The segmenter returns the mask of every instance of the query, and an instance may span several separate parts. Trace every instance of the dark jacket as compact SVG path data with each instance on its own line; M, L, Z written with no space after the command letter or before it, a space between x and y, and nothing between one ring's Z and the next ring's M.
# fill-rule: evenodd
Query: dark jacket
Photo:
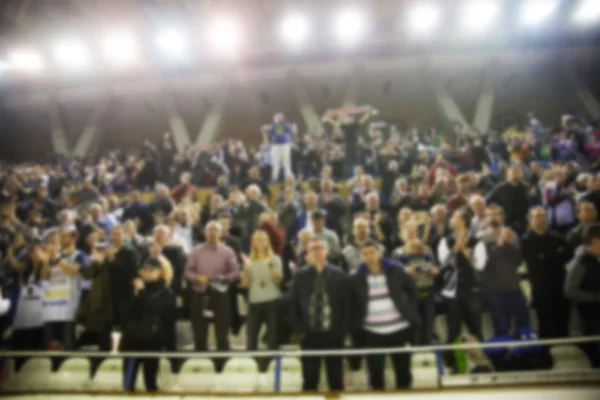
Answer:
M128 246L124 246L116 252L113 260L107 263L107 267L109 271L109 285L113 308L113 314L114 322L121 327L126 318L126 314L133 297L133 280L138 276L139 259L137 251Z
M98 263L94 262L86 268L81 269L81 273L84 278L92 281L92 285L77 311L76 320L81 324L89 331L96 332L111 326L113 322L113 305L111 293L109 264L108 262Z
M176 317L176 306L175 297L172 291L161 280L156 282L146 283L144 288L135 296L131 304L127 313L127 322L124 329L121 350L169 350L174 351L176 343L175 329ZM153 331L149 340L142 340L130 333L139 329L137 325L148 326L143 322L149 320L153 322L151 324Z
M341 337L347 334L350 330L352 321L351 298L350 293L351 285L348 277L340 268L327 264L322 273L325 274L326 284L326 289L331 309L331 333ZM315 280L317 276L317 272L315 268L309 265L297 271L292 280L289 296L289 303L290 321L292 326L293 332L298 335L305 335L310 333L310 300Z
M487 198L487 203L499 205L504 211L506 224L519 233L523 233L525 230L527 216L530 204L527 186L523 184L513 185L506 181L496 185Z
M171 264L173 271L173 279L171 284L171 288L176 296L182 294L182 286L185 266L187 259L182 247L177 245L167 245L162 249L162 253L164 256Z
M566 241L562 236L553 232L547 232L543 235L539 235L529 230L522 238L521 243L521 250L526 263L532 290L532 297L536 306L551 305L558 301L565 301L563 290L566 271L565 267L572 257L573 253Z
M385 274L388 287L388 293L398 311L405 318L410 322L413 333L418 332L417 328L420 324L420 319L418 309L418 299L416 287L414 280L405 272L404 268L394 261L386 259L381 259L382 272ZM368 312L369 294L369 289L367 279L369 272L366 264L360 264L355 273L351 276L353 297L352 301L353 319L352 326L353 330L361 329Z

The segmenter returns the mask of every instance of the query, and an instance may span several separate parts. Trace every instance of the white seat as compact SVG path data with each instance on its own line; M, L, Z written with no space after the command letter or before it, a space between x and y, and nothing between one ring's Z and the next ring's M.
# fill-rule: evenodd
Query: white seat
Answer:
M222 373L216 377L216 391L223 392L254 392L258 390L259 386L259 375L257 363L253 358L240 357L229 359L226 363Z
M110 359L104 360L98 369L92 381L92 387L94 390L111 391L123 391L123 378L122 369L123 361L119 358L112 358Z
M160 359L159 366L159 371L157 381L158 386L159 390L164 391L168 391L172 389L176 385L177 381L177 377L172 370L171 363L166 359Z
M48 358L31 358L23 364L19 372L15 373L10 383L12 390L21 391L19 390L36 391L46 390L51 373L51 360Z
M436 357L435 353L431 352L418 352L413 354L411 358L412 368L425 368L434 367L435 369L436 363Z
M177 383L171 387L171 391L177 391L182 390L188 392L209 392L214 390L215 378L215 370L213 362L209 359L190 359L183 364L180 372L177 378Z
M301 363L298 358L288 357L282 357L281 362L280 391L283 392L300 392L302 388L302 380ZM267 372L265 374L261 374L260 381L260 388L261 392L267 392L272 393L274 388L275 378L275 367L276 363L273 359L269 365Z
M555 346L550 349L551 354L554 360L554 369L565 370L584 369L591 368L591 363L582 350L576 346L572 345L568 346Z
M83 358L70 358L63 362L59 370L51 375L48 385L48 388L52 390L58 390L87 389L91 383L90 370L90 360Z

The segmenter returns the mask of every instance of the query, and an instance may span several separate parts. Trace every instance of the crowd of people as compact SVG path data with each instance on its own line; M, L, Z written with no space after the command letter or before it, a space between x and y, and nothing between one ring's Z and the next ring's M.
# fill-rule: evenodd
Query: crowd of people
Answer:
M572 117L563 118L559 130L547 130L531 115L527 126L489 133L458 126L453 135L400 129L380 123L367 124L376 113L370 106L330 111L323 118L332 131L323 137L299 136L296 126L279 113L261 130L264 144L248 151L239 141L176 153L170 133L133 155L116 151L96 160L61 160L0 166L0 285L2 292L0 331L5 333L4 347L16 350L74 350L91 344L106 352L112 348L112 331L121 331L120 351L177 351L176 321L191 320L195 351L208 350L208 325L214 323L217 350L230 351L229 335L246 325L246 349L256 350L262 341L271 350L291 341L306 349L381 348L460 342L464 325L473 341L569 337L570 310L576 309L583 335L600 335L600 175L598 171L600 131ZM344 390L342 356L303 357L302 362L303 390L317 390L323 358L330 390ZM147 390L157 390L158 358L124 359L124 388L134 391L136 370L142 366ZM364 358L371 390L384 389L384 355L349 356L350 370L359 371ZM391 354L397 388L411 387L411 354ZM600 347L596 342L581 346L594 367L600 367ZM484 337L481 315L490 312L494 337ZM435 332L434 319L442 313L448 317L445 332ZM240 292L249 306L247 316L241 318L237 306ZM199 204L199 187L211 191L205 203ZM523 293L522 280L530 284L531 298ZM269 359L257 359L261 369L267 368ZM151 199L145 202L142 191L152 191ZM214 363L219 371L225 360L217 358ZM530 318L530 307L535 311L535 324ZM92 363L92 375L100 362ZM85 330L76 336L78 325Z

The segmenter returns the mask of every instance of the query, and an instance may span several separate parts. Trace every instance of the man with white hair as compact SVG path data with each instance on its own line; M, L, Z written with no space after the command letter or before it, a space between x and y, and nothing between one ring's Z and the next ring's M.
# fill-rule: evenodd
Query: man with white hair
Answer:
M189 255L185 270L185 276L191 283L192 292L190 302L191 321L194 334L195 351L207 351L207 339L209 318L214 317L217 347L219 351L229 351L229 341L228 336L231 316L230 297L228 293L229 285L239 278L239 268L237 258L234 251L220 240L222 233L222 228L219 222L211 221L205 226L205 242L195 247ZM220 358L219 362L220 366L224 360Z

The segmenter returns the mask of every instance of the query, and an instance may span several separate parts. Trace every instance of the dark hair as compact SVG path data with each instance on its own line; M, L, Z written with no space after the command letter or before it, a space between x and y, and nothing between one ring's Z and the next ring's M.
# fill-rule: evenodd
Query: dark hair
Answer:
M376 241L372 239L368 239L364 241L360 247L361 249L370 247L374 248L379 249L379 243Z
M585 246L586 245L590 245L594 239L600 239L600 223L594 223L585 228L583 237Z

